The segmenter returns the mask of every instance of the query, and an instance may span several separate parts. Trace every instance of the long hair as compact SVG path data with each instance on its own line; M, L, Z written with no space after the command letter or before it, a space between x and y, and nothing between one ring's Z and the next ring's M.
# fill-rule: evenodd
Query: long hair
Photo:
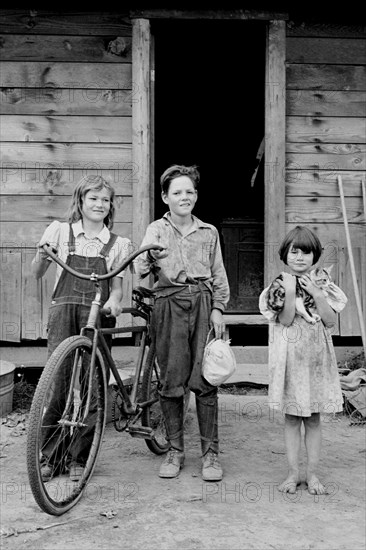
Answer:
M317 263L322 253L322 246L319 239L315 233L305 226L297 226L289 232L284 239L278 251L281 260L287 265L287 258L289 250L292 244L296 248L301 249L305 253L313 252L314 255L313 260L313 265Z
M104 224L110 229L112 230L115 211L114 202L115 191L111 184L102 177L98 175L94 176L83 176L75 187L72 197L71 203L67 215L69 223L74 223L82 219L82 208L83 200L87 192L92 190L96 191L100 191L104 189L108 190L110 194L110 209L107 215L104 219Z
M175 164L166 169L161 176L160 181L161 188L163 193L167 194L169 190L170 184L173 179L184 175L190 178L196 190L200 179L200 174L196 165L190 166L179 165Z

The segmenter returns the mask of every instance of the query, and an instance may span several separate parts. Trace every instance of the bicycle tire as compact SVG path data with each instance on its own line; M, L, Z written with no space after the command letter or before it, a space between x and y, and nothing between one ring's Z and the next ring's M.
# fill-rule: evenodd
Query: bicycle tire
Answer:
M165 426L164 419L159 400L157 400L153 405L145 407L141 417L142 425L152 428L155 434L153 439L145 439L145 442L150 451L158 455L166 453L170 446L167 437ZM143 371L141 394L142 401L147 401L154 396L158 397L158 391L160 387L160 371L156 357L155 346L152 344L149 349ZM187 389L184 399L184 421L188 411L191 391Z
M104 364L101 352L97 350L93 383L92 419L89 426L84 424L84 428L77 425L85 402L85 395L82 378L86 372L92 346L91 339L79 335L67 338L56 349L47 361L37 386L30 410L27 440L27 469L30 486L36 502L43 511L51 515L61 515L74 506L80 499L94 470L100 449L105 427L107 410L107 388ZM70 449L75 448L75 442L81 446L86 439L86 435L90 436L84 454L84 471L79 481L70 481L68 471L70 456ZM72 387L74 397L68 408L65 397L60 396L62 392L55 393L56 382L61 375L66 376L66 392L71 386L70 373L72 369L65 368L65 361L72 361L77 352L79 373ZM50 480L43 480L41 470L45 463L42 453L47 443L53 450L49 452L52 456L47 465L52 469Z

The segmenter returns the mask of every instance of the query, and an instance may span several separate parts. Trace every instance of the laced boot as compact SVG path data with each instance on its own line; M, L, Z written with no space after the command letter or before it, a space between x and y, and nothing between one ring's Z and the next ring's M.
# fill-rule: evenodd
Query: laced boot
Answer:
M222 480L223 472L217 453L216 453L210 449L202 459L202 479L205 481L218 481Z
M180 471L184 464L185 456L184 452L177 449L171 447L168 452L165 458L160 467L159 473L159 477L166 478L172 478L177 477Z

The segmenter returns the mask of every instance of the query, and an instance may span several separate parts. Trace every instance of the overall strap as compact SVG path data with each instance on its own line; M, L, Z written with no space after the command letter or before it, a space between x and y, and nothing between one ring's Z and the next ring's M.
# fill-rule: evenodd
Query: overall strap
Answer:
M104 258L108 256L110 251L114 245L117 239L117 234L111 233L110 234L110 238L108 242L103 247L103 248L99 254L99 256L103 257Z
M75 246L75 240L74 233L72 228L72 224L69 224L69 240L68 244L69 250L69 254L73 255L74 254L75 254L76 247Z

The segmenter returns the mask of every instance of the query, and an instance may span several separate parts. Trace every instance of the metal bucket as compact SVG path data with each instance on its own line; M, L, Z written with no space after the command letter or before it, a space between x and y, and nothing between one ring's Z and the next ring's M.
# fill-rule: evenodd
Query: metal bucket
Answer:
M15 365L7 361L0 360L0 416L4 416L12 412L13 408L14 377Z

